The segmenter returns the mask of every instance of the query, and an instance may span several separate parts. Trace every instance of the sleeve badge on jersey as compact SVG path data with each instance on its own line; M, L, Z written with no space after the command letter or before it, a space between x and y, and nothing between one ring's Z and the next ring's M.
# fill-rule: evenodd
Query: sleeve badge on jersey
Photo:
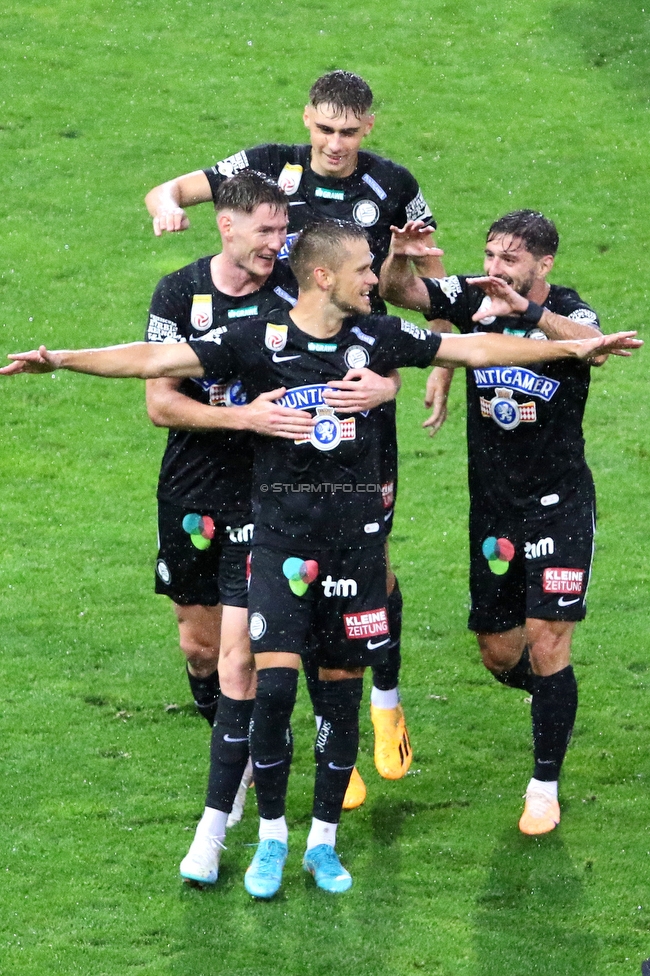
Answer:
M439 288L448 299L451 304L455 303L457 297L462 294L462 288L458 276L454 275L455 276L449 276L438 280Z
M212 295L194 294L193 299L190 319L192 327L198 331L204 331L212 326L213 320Z
M378 221L380 214L379 208L374 201L365 199L356 203L353 209L353 218L356 223L363 227L367 227L374 226Z
M299 187L303 172L303 167L298 164L294 164L286 163L281 172L277 182L280 189L288 196L295 194Z
M265 347L275 352L278 352L284 349L287 341L288 329L288 325L278 325L267 322L265 337Z
M523 422L535 423L537 419L536 414L536 403L532 401L520 404L514 400L511 390L504 388L496 388L495 392L496 396L490 400L480 397L481 413L483 417L492 418L503 430L513 430Z
M595 312L588 308L578 308L571 312L567 317L573 321L598 327L598 318Z
M337 417L332 407L318 406L316 410L316 423L309 435L304 435L293 442L297 444L310 442L318 451L329 451L335 449L342 440L351 440L356 438L356 422L354 417L349 417L342 420Z
M241 151L220 161L216 165L217 171L224 177L229 178L237 173L246 169L249 167L248 159L245 151Z
M431 211L424 198L420 190L418 193L406 207L406 214L409 221L425 219L432 217Z
M150 313L148 326L146 336L147 341L159 343L180 343L186 341L179 331L177 324L173 321Z

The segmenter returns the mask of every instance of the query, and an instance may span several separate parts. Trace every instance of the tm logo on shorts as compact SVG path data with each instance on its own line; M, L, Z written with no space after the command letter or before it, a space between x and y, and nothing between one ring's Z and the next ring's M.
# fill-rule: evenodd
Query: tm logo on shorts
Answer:
M389 628L386 607L359 613L343 614L347 639L364 639L382 634L389 634Z

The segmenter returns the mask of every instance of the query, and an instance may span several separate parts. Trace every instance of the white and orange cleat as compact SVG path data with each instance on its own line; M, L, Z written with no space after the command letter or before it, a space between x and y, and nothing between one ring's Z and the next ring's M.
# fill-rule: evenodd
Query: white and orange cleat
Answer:
M560 809L558 801L548 794L529 785L525 797L525 807L519 822L519 830L527 835L534 836L550 833L560 823Z

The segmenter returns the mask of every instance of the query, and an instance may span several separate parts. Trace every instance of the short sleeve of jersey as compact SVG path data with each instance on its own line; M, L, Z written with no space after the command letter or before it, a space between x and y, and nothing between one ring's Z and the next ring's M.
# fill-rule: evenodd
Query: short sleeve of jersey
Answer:
M190 346L197 356L204 370L206 376L219 376L223 381L236 377L241 366L231 334L225 328L221 333L208 339L201 339L190 341Z
M240 151L219 161L204 171L212 190L213 198L220 184L225 180L244 170L251 169L264 173L273 178L277 178L286 162L291 159L295 151L294 147L280 144L266 144Z
M429 206L424 197L417 181L411 173L403 167L399 167L401 174L402 191L399 200L399 209L396 217L397 223L401 226L408 221L420 220L434 228L437 226Z
M453 275L440 279L422 278L428 292L430 300L430 310L426 315L427 319L441 318L451 322L458 327L461 332L471 331L474 327L472 316L479 308L484 295L477 287L472 288L468 285L465 277Z
M437 333L423 329L407 320L393 316L382 317L378 335L380 339L380 349L378 350L377 365L389 370L408 366L424 368L430 366L440 347L441 337ZM374 360L369 368L375 368Z
M181 325L185 320L189 320L189 310L191 303L191 298L189 293L182 283L178 274L174 274L161 279L155 289L150 306L148 322L145 332L145 341L160 343L176 343L186 341L186 337L183 333Z
M585 302L579 296L573 289L562 288L557 290L557 297L555 293L556 289L552 289L548 303L550 310L564 316L577 323L601 330L598 314Z

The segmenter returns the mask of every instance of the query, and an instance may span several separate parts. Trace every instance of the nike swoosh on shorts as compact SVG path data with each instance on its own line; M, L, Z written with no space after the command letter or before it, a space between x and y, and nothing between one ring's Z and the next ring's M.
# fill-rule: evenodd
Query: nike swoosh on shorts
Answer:
M368 640L367 647L370 651L380 647L384 645L390 641L390 637L386 637L386 638L378 642L373 642L372 640Z
M581 597L569 600L565 600L563 596L558 599L558 605L561 607L566 607L576 603L580 601Z

